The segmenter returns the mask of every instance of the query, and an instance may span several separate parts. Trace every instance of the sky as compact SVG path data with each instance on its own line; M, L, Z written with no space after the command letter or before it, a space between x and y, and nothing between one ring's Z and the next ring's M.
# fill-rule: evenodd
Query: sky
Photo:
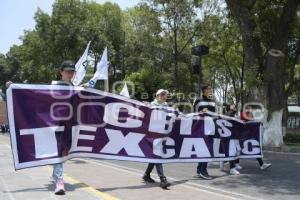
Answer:
M0 3L0 54L6 54L9 50L9 48L15 44L20 45L22 41L18 38L24 34L24 30L33 30L35 26L35 22L33 18L36 11L38 7L42 9L45 13L51 14L52 10L52 5L55 0L1 0ZM140 0L94 0L101 4L107 1L111 2L116 3L123 9L135 6Z

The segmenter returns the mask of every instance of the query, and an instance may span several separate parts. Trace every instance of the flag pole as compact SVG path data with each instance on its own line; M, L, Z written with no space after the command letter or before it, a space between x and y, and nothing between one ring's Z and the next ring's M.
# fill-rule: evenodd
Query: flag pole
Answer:
M109 81L110 80L106 79L104 81L104 90L107 92L109 92Z
M89 87L90 87L94 88L96 84L97 80L104 80L104 91L109 92L108 74L108 69L109 65L108 62L107 47L105 47L104 51L101 57L100 61L96 62L96 59L95 62L94 75L90 81L89 82Z
M105 91L108 92L109 92L109 77L107 72L107 79L104 79L104 83ZM109 67L109 64L108 65Z

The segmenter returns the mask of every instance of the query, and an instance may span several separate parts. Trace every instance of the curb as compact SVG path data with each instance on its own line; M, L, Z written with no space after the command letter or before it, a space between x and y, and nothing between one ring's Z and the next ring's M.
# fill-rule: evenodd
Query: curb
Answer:
M263 149L264 152L277 153L283 153L296 154L294 155L300 154L300 148L292 148L284 144L283 146L279 147L270 147L264 146Z

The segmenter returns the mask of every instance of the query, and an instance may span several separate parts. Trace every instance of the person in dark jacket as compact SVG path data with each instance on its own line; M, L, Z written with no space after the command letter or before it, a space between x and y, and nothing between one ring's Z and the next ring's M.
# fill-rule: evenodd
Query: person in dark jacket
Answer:
M75 73L75 65L72 61L68 60L66 61L65 61L61 64L60 69L61 80L51 82L52 85L60 85L73 86L73 85L71 81ZM63 165L62 163L58 163L53 165L53 170L52 177L55 182L56 186L55 190L55 194L60 195L66 194L65 193L65 191L63 179Z
M215 112L215 103L213 99L213 94L212 89L210 85L206 85L202 87L202 98L197 98L194 102L193 106L194 110L194 112L204 112L206 111ZM212 177L208 174L207 169L207 162L199 162L197 168L197 173L196 177L202 178L208 180L212 179Z
M61 64L60 69L61 80L51 82L52 85L62 85L71 86L73 85L71 81L73 76L74 76L75 70L75 64L71 61L65 61ZM65 193L65 191L63 179L63 165L62 163L58 163L53 165L53 169L52 178L54 180L55 184L55 189L54 193L57 195L64 195ZM9 87L13 82L10 81L6 83L7 87Z

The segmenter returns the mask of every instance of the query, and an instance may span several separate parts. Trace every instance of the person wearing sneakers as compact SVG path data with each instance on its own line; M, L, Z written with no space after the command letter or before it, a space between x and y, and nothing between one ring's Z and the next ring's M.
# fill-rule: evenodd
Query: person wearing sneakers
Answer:
M150 183L154 183L155 182L151 177L150 175L155 165L156 167L157 173L161 181L160 183L160 187L164 189L166 189L171 185L167 180L165 176L163 171L163 167L162 163L158 163L154 164L155 163L149 163L147 168L144 174L143 179L146 182ZM152 106L159 106L168 107L168 105L166 101L167 100L167 96L169 93L168 91L163 89L159 89L156 93L156 98L151 103Z
M257 162L258 161L260 168L260 170L264 171L265 170L271 167L272 164L270 163L263 163L265 162L261 159L263 158L256 158ZM239 160L238 158L235 162L237 163L235 164L241 167L242 170L242 166L239 165Z
M210 85L206 85L202 87L202 98L197 98L194 102L193 106L194 110L194 112L208 111L215 112L215 103L213 100L212 89ZM213 178L208 174L207 169L207 162L199 162L197 168L197 173L196 177L202 178L207 180L211 180Z
M65 61L61 64L60 69L61 80L57 81L52 81L51 84L54 85L60 85L73 86L72 82L71 81L74 75L75 71L75 65L72 61L66 60L68 61ZM53 170L52 177L55 183L56 188L54 193L57 195L64 195L65 193L65 191L63 179L63 165L62 163L58 163L54 165L53 166Z
M238 170L243 168L237 163L235 162L239 160L238 159L236 160L229 161L230 171L228 172L232 175L238 175L241 173ZM227 105L226 110L225 116L226 115L231 117L235 117L237 112L236 106L233 104L231 105ZM226 162L220 162L220 168L223 172L224 170L224 163Z
M75 64L71 61L65 61L61 64L60 69L61 80L57 81L52 81L51 84L54 85L67 85L72 86L72 84L71 80L75 72ZM58 163L53 165L53 172L51 176L52 179L55 183L55 189L54 193L57 195L64 195L65 193L65 191L63 179L63 167L62 163ZM13 82L10 81L6 83L7 87L9 87Z
M243 113L242 111L241 114L240 118L245 121L248 121L255 120L253 115L253 111L251 106L249 105L247 105ZM271 163L263 163L265 162L261 159L263 158L256 158L256 159L258 162L260 166L260 170L265 170L271 167ZM240 166L239 164L239 160L240 159L236 160L236 165Z

